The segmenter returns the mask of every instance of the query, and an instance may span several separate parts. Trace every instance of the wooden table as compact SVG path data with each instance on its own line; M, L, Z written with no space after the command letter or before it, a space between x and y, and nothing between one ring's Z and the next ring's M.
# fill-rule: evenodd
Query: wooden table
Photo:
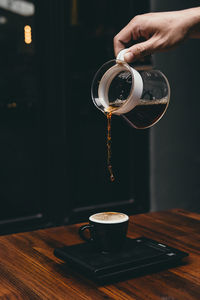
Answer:
M189 257L185 258L185 264L178 267L153 274L131 279L108 285L99 285L92 282L70 269L60 260L53 255L53 248L80 243L81 241L77 233L80 225L73 225L15 234L0 237L0 299L21 299L25 300L44 299L92 299L90 300L107 299L125 300L132 299L153 299L172 300L177 299L186 300L193 299L198 300L200 297L200 215L178 209L174 210L137 215L130 218L130 223L128 236L134 238L142 235L156 240L189 253Z

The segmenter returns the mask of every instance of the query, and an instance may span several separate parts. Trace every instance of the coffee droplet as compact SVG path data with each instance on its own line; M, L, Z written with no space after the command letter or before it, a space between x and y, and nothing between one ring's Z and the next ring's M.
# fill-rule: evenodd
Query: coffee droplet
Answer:
M112 183L115 179L112 169L111 158L111 124L112 112L110 111L111 112L107 112L107 167L110 175L110 179Z
M112 171L112 166L110 165L108 165L108 169L110 174L110 179L112 183L115 179L115 178Z

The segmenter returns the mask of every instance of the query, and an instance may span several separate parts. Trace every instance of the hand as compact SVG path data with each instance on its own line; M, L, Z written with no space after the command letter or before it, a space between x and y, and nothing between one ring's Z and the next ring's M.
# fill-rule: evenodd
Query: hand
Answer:
M189 37L200 37L200 7L185 10L169 12L154 13L150 13L142 15L139 15L133 18L126 27L125 27L115 36L114 41L114 50L116 56L123 49L132 41L136 41L141 38L145 38L145 41L136 44L128 48L127 52L124 57L125 61L132 62L143 57L143 56L151 54L157 52L165 51L169 49L174 47L184 40Z

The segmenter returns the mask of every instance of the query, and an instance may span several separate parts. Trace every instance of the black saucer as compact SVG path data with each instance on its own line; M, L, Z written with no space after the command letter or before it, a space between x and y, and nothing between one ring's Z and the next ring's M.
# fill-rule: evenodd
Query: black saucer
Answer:
M57 248L53 251L55 256L63 260L77 271L82 273L87 276L96 281L103 281L107 282L113 280L121 280L128 276L134 277L148 273L152 273L164 269L176 266L180 262L183 257L188 256L188 254L179 250L153 240L143 237L132 239L127 238L123 251L115 253L109 253L105 254L95 251L90 243L84 243L76 245Z

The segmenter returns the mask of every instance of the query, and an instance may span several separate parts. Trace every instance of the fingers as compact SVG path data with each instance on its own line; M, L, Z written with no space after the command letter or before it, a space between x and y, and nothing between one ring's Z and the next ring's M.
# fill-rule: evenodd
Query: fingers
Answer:
M122 50L128 47L128 43L130 46L130 42L134 40L139 40L140 38L144 38L148 40L150 36L150 30L151 30L147 25L147 29L144 21L144 19L143 21L145 15L140 15L142 16L137 16L132 19L114 38L114 45L115 57ZM139 43L129 48L129 54L128 52L126 56L127 58L127 62L131 62L134 60L149 54L148 50L151 46L152 48L151 42L137 42Z
M140 15L136 16L119 32L114 38L114 47L115 55L116 57L118 53L125 48L127 48L127 45L134 40L138 40L142 38L148 39L150 35L151 30L147 24L147 22L150 18L150 14L143 14L145 15Z
M148 40L144 42L136 44L133 46L129 48L128 48L127 52L124 56L124 58L127 63L131 63L132 62L140 59L147 55L151 54L155 52L155 40L153 37Z

